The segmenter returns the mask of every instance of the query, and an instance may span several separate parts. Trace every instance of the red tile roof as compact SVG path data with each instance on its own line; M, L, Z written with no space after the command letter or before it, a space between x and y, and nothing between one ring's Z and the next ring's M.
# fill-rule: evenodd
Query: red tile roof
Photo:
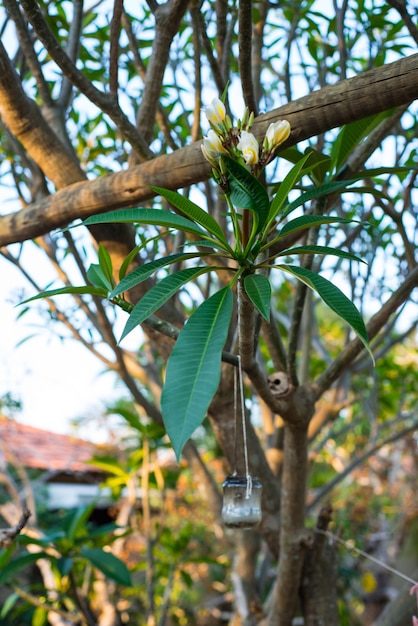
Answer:
M76 472L91 472L98 471L86 462L98 451L98 446L90 442L70 436L58 434L19 423L0 416L0 466L5 462L16 463L16 461L26 468L32 468L42 470Z

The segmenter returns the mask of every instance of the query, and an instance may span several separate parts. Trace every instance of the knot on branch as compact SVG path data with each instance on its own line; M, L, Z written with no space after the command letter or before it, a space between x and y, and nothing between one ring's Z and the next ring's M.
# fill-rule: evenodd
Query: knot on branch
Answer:
M268 376L268 385L273 395L278 398L283 398L289 395L294 392L295 388L291 383L288 374L284 372L276 372Z

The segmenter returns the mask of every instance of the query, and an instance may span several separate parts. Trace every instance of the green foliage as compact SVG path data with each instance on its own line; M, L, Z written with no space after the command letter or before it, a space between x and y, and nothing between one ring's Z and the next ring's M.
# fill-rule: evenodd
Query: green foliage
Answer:
M229 215L236 238L234 250L228 243L227 234L213 218L196 204L177 192L153 188L178 211L142 208L117 211L87 218L83 224L124 223L161 226L169 230L182 231L192 245L209 244L212 251L179 252L149 261L126 275L127 261L124 265L121 282L115 286L110 257L101 246L98 252L98 263L90 266L88 277L93 286L80 288L78 292L109 297L111 301L128 311L129 315L121 339L159 310L186 285L200 276L224 269L218 264L221 257L230 258L236 265L229 266L230 286L222 289L200 305L181 331L168 363L162 401L164 423L178 458L186 441L202 422L219 382L221 358L232 310L232 286L242 278L245 291L259 313L268 321L270 314L271 287L268 275L272 270L282 270L308 285L343 320L353 329L373 358L368 342L367 332L361 315L353 303L334 285L318 274L301 266L276 264L275 257L307 255L331 255L352 261L362 261L357 255L327 246L294 246L273 254L274 245L285 238L310 229L333 224L350 224L355 221L348 217L304 214L289 219L290 214L307 202L335 193L351 190L354 180L332 181L332 173L339 170L350 150L343 151L349 139L351 147L377 122L373 119L365 124L351 125L340 132L330 159L320 157L310 151L298 159L282 182L271 200L262 184L242 164L228 156L222 155L223 186L230 211ZM121 295L154 276L162 269L176 267L183 262L185 266L156 281L133 308ZM289 193L310 173L314 186L307 191L302 191L297 199L289 200ZM240 210L252 213L251 232L246 240L244 233ZM37 297L77 292L77 287L46 292ZM320 180L327 179L324 167L328 168L328 182L315 185L319 165L322 169ZM212 264L195 266L192 262L213 259ZM362 193L369 190L364 188L355 188ZM289 158L297 158L293 151Z
M225 287L203 302L190 318L178 338L170 356L167 366L166 381L163 391L161 402L165 425L178 459L185 443L202 421L219 383L221 368L221 354L226 338L232 312L232 293L230 287Z

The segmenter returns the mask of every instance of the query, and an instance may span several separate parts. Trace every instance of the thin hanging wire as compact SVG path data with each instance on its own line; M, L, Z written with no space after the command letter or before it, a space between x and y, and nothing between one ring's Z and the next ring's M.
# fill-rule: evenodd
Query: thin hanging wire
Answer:
M239 392L241 411L241 420L243 440L244 461L246 480L246 499L250 498L252 491L252 478L249 472L248 454L247 445L246 418L245 420L245 405L243 377L240 353L238 355L238 374ZM235 429L237 428L238 418L238 396L236 380L237 376L235 371L234 383L235 391L234 409L235 415ZM241 346L240 300L240 288L238 288L238 320L237 318L238 326L238 345ZM235 439L235 456L236 454L236 446L237 436ZM235 457L235 464L236 462L236 455Z
M237 444L238 422L238 369L234 368L234 459L233 472L233 476L237 476ZM238 358L239 361L239 355Z
M244 391L242 370L241 361L240 355L238 355L238 370L239 390L240 394L241 414L242 431L243 439L244 461L246 479L247 483L246 488L246 499L250 498L252 491L252 478L249 472L248 454L247 443L246 421L245 414L245 406ZM236 421L238 419L236 416Z

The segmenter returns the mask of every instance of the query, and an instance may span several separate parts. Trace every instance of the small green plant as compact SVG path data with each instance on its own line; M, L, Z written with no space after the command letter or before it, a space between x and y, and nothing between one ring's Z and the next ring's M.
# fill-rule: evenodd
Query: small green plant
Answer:
M121 530L113 523L98 527L94 526L88 521L94 507L94 503L86 507L81 507L56 516L56 524L50 524L47 531L36 535L22 533L10 547L0 550L0 585L10 587L13 591L0 612L0 618L12 616L16 610L30 612L32 624L47 624L47 616L50 611L77 622L85 620L89 613L89 594L94 584L97 571L123 588L132 586L131 575L124 562L104 548L121 536L116 530ZM56 586L56 589L46 589L44 601L40 605L36 593L32 596L32 587L27 591L23 591L18 576L40 560L46 562ZM25 604L18 609L14 606L19 600ZM31 585L36 589L37 582Z
M354 123L342 129L335 142L330 157L309 149L303 154L293 148L283 153L292 166L271 197L259 178L291 131L288 121L278 121L270 125L261 144L251 132L253 117L247 110L234 126L221 100L216 97L206 111L210 129L202 144L203 154L212 166L213 176L223 192L228 208L226 229L196 203L175 191L152 186L153 191L167 201L174 209L142 208L114 211L88 218L82 224L124 223L159 226L170 232L183 231L186 241L182 250L146 263L127 273L128 266L142 248L162 235L145 240L131 252L121 267L119 284L115 284L111 259L105 248L98 247L98 264L91 265L88 273L89 285L45 291L32 299L67 293L91 294L105 298L129 313L121 339L150 317L186 285L204 275L226 270L230 277L228 284L213 293L195 309L179 334L167 364L166 375L161 401L164 423L178 459L186 441L203 420L220 381L222 352L232 314L234 297L241 287L263 319L269 319L271 303L270 273L278 271L291 275L317 293L324 302L353 329L371 356L365 324L355 305L335 284L301 264L289 263L287 259L304 255L334 255L354 262L364 262L347 251L320 245L289 245L310 229L323 226L355 222L353 218L301 210L311 200L342 192L380 193L368 187L355 185L360 179L381 174L383 169L361 172L352 179L341 179L340 174L352 149L379 121L380 115ZM168 270L176 266L176 270L159 280L134 306L125 300L124 294L162 269ZM308 176L311 182L308 186L301 184Z

